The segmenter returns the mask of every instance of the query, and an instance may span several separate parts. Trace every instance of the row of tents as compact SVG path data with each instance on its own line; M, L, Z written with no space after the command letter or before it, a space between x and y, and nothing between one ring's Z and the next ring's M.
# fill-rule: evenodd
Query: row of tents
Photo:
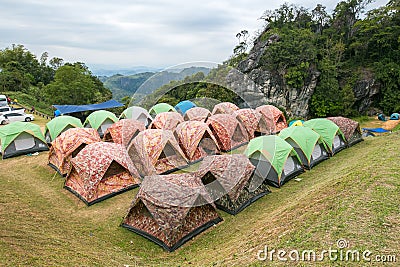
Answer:
M126 110L124 118L102 129L102 137L99 128L74 127L62 121L60 116L48 123L46 136L51 138L49 157L49 165L65 177L65 188L72 192L87 204L91 205L114 195L139 186L139 191L121 225L157 243L169 251L173 251L195 235L222 220L215 209L218 208L232 214L236 214L261 197L271 192L269 186L280 187L293 178L350 145L362 140L358 123L343 117L294 122L291 127L287 127L283 114L274 106L263 106L256 109L240 109L229 103L220 106L219 111L201 113L199 107L191 107L183 115L173 110L158 113L154 118L142 110L139 116L128 120L137 106Z

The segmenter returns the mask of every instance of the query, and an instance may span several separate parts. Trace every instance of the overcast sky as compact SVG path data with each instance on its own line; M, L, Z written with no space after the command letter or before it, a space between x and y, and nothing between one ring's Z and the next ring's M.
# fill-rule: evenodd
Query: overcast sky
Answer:
M94 1L80 0L0 0L0 50L9 47L13 44L21 44L38 57L47 50L50 58L55 57L63 58L67 62L84 62L89 66L100 65L113 65L117 67L139 66L166 67L186 62L201 61L222 62L228 58L237 42L236 33L245 29L251 34L262 27L263 22L258 20L264 10L278 8L285 1L267 0L202 0L198 1L180 0L133 0L129 1L119 0L98 0ZM338 1L324 0L317 2L309 0L292 0L287 2L313 9L317 3L321 3L331 11ZM387 3L387 0L377 0L372 6L381 6Z

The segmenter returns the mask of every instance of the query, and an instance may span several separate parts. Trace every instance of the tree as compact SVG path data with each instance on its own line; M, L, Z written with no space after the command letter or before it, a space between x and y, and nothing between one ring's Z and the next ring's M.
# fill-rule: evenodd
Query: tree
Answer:
M91 77L87 74L85 70L78 66L65 65L57 69L55 76L54 81L52 82L44 88L46 95L49 97L47 98L52 100L53 104L71 104L75 105L86 104L96 102L98 95L98 91Z
M330 17L326 11L326 7L320 4L316 4L318 5L312 10L312 18L315 22L316 24L316 28L315 32L321 34L322 36L324 27L328 24Z

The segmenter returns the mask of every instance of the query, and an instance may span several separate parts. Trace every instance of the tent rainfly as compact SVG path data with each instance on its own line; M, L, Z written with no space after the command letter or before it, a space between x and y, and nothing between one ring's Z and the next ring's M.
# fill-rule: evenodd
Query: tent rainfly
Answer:
M185 113L184 117L185 121L199 121L206 122L207 118L211 116L211 112L207 109L202 107L195 107L190 109Z
M50 143L63 132L71 128L82 128L83 126L80 120L77 118L70 116L65 115L63 116L56 117L46 124L45 129L45 133L44 133L46 141L48 144Z
M246 109L240 109L234 112L233 114L236 118L245 128L248 134L249 138L249 139L253 139L254 137L262 135L269 134L268 128L267 127L267 123L264 117L260 113L253 109L248 108Z
M187 165L188 163L179 145L174 136L172 131L157 129L148 129L141 132L132 140L127 149L130 157L139 173L142 177L154 174L165 174L174 171Z
M160 113L156 115L151 125L150 126L151 129L160 129L169 130L173 131L179 123L183 122L184 120L181 114L177 112L163 112L165 113Z
M137 171L134 167L125 149L122 145L108 142L98 142L90 144L83 148L77 156L71 159L72 166L71 170L66 179L65 184L65 188L73 193L88 205L91 205L130 189L137 187L140 182L140 177Z
M146 109L136 106L131 106L124 110L120 117L120 119L130 119L137 120L143 123L144 123L145 127L147 127L151 124L152 120L152 118Z
M219 147L217 142L211 131L208 127L206 123L198 121L186 121L179 124L174 133L177 140L182 150L187 158L190 162L194 162L199 160L203 158L207 155L215 154L219 152Z
M44 137L39 126L35 124L28 122L13 122L13 123L0 127L0 153L3 159L21 155L43 151L47 151L49 149L47 145Z
M48 165L57 171L60 175L65 176L69 171L71 166L70 162L71 158L75 157L86 145L98 142L102 141L101 140L98 133L95 129L89 128L73 128L66 131L59 136L52 142L52 146L50 148L48 159Z
M312 119L304 122L303 125L306 127L310 128L319 134L322 138L328 147L329 151L332 155L346 148L347 144L346 143L346 139L339 127L335 123L330 120L323 118L318 118L316 119Z
M319 134L309 128L300 126L287 128L283 129L278 135L287 142L294 148L301 160L304 166L309 169L326 159L329 158L329 153L325 143Z
M214 106L214 108L212 112L213 115L220 114L228 114L232 115L235 111L239 110L239 106L238 108L235 104L228 102L223 102Z
M328 117L327 119L331 120L333 122L339 127L347 141L348 146L351 146L359 142L363 141L361 129L359 123L351 119L339 116L340 117Z
M200 180L192 173L187 173L183 174L177 174L148 176L144 179L136 196L127 214L120 225L150 240L159 245L169 252L174 251L196 235L216 224L222 221L217 212L212 200Z
M275 135L270 135L268 136L263 136L257 137L251 140L248 145L245 154L256 167L255 174L260 177L259 179L267 180L268 183L275 187L280 187L288 181L304 171L301 164L301 160L293 147L281 138Z
M110 126L106 131L102 140L106 142L111 142L121 144L125 147L127 147L134 137L138 135L140 132L145 130L144 123L139 121L130 119L122 119Z
M113 124L118 121L118 118L112 113L108 111L104 110L100 110L92 113L87 117L84 123L84 127L87 128L92 128L97 130L101 138L102 138L104 134L108 127L109 127Z
M176 112L175 108L172 106L166 103L159 103L155 105L149 110L149 114L154 117L158 114L160 113L167 112Z
M246 144L249 141L247 132L240 122L232 115L226 114L216 114L208 118L207 123L210 129L217 141L219 146L220 150L225 152L229 151Z
M265 119L268 124L267 126L269 129L270 134L274 134L279 133L282 129L287 128L287 123L284 115L283 112L276 107L272 105L262 105L264 106L257 107L256 110L257 111L263 115Z
M244 209L258 199L270 192L269 188L264 179L260 180L259 177L253 176L255 168L248 158L244 155L240 154L234 154L232 155L223 155L207 156L202 162L197 173L197 174L201 179L207 190L218 208L230 214L235 215Z
M196 107L196 105L192 102L189 100L185 100L180 102L174 107L176 111L183 115L190 109Z

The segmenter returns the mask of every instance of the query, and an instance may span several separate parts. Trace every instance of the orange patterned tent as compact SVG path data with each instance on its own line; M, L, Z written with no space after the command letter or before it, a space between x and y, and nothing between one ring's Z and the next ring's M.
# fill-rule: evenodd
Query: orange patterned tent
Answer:
M165 112L157 114L150 126L151 129L160 129L169 130L173 131L179 123L183 122L184 120L181 114L177 112Z
M111 142L121 144L127 147L130 141L140 132L145 130L145 126L143 122L131 119L122 119L115 123L107 129L104 135L103 140L103 141L107 142Z
M277 107L270 105L262 105L264 106L257 107L256 110L257 111L263 115L267 123L267 126L270 133L271 134L279 133L281 130L288 127L287 124L285 117L282 111L280 111Z
M219 149L217 141L206 123L198 121L187 121L179 124L175 131L175 135L179 143L179 144L189 161L195 161L205 157L207 155L215 154L219 152Z
M101 141L100 137L98 133L95 129L89 128L71 128L64 132L53 141L50 148L48 160L50 166L64 176L67 174L71 167L70 162L71 158L75 157L86 145Z
M264 117L260 113L253 109L248 108L246 109L240 109L234 112L233 114L236 118L246 129L249 136L249 139L253 139L256 136L258 136L262 134L269 134L269 132L267 128L267 123Z
M200 107L196 107L189 109L185 114L184 119L187 121L200 121L205 122L210 115L211 117L211 113L208 109Z
M140 177L137 171L133 165L125 149L122 145L108 142L98 142L86 146L76 157L71 160L72 168L66 179L65 188L72 192L88 205L93 204L117 194L138 186L140 182Z
M142 177L149 175L170 172L180 167L187 165L187 160L174 136L172 131L157 129L147 129L147 130L140 132L131 142L127 149L128 153L139 173Z
M213 115L218 114L232 114L236 111L239 110L239 106L238 108L235 104L228 102L223 102L214 106L214 108L212 112Z
M247 132L240 122L232 115L226 114L217 114L210 117L207 121L209 127L211 131L216 139L221 151L229 151L235 148L245 144L249 141Z

